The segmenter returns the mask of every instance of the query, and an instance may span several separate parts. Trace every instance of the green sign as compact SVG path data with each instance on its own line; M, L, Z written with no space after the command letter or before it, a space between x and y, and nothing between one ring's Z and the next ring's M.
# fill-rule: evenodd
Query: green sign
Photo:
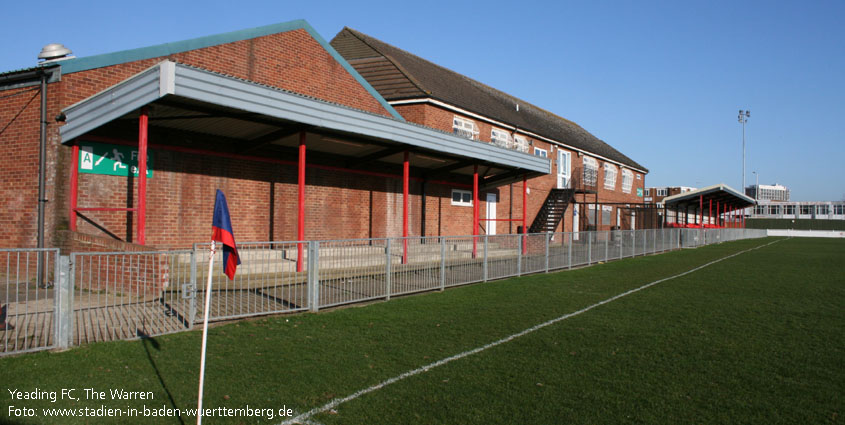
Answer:
M639 197L643 197L643 189L641 188L637 188L637 196Z
M121 176L128 176L130 172L136 177L138 176L138 148L119 145L113 145L93 142L81 141L79 144L79 172L84 173ZM147 178L153 178L153 163L152 156L148 150L147 163Z

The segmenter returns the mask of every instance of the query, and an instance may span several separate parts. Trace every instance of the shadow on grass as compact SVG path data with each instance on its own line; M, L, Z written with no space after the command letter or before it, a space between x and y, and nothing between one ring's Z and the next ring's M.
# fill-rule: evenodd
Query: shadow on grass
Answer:
M158 342L155 338L148 335L139 330L138 330L136 335L140 338L149 362L155 372L158 379L166 393L171 405L175 409L179 409L179 408L172 394L168 388L163 377L152 356L150 348L151 347L157 351L160 351L160 346ZM180 423L185 424L185 423L180 414L179 419Z

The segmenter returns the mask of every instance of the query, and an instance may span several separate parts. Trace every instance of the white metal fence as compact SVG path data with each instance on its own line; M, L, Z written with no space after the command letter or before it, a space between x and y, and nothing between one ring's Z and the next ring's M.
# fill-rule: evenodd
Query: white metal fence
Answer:
M293 242L239 243L241 262L234 280L228 280L222 272L222 254L218 249L212 272L213 287L209 315L211 320L224 320L278 313L307 311L427 291L526 274L566 269L626 258L741 239L766 237L766 230L744 229L647 229L649 230L512 235L423 237ZM77 253L60 257L58 250L0 250L0 304L6 315L0 323L0 355L96 342L154 336L192 328L203 316L205 289L208 276L209 244L195 244L192 250L137 252Z

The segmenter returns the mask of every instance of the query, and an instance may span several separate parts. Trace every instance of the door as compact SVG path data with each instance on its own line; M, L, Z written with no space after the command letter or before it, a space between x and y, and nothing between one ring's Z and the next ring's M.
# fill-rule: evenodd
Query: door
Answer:
M557 189L570 188L571 168L571 153L558 148L558 159L557 182Z
M486 197L487 197L486 211L487 225L487 235L496 235L496 221L497 193L487 193Z

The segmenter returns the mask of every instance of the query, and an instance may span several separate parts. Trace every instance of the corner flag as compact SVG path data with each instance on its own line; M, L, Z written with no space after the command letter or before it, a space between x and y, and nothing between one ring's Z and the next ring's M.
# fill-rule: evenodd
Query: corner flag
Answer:
M241 264L236 246L226 199L222 191L217 189L212 226L213 231L212 240L220 242L223 246L223 260L224 272L230 280L234 280L237 265Z

